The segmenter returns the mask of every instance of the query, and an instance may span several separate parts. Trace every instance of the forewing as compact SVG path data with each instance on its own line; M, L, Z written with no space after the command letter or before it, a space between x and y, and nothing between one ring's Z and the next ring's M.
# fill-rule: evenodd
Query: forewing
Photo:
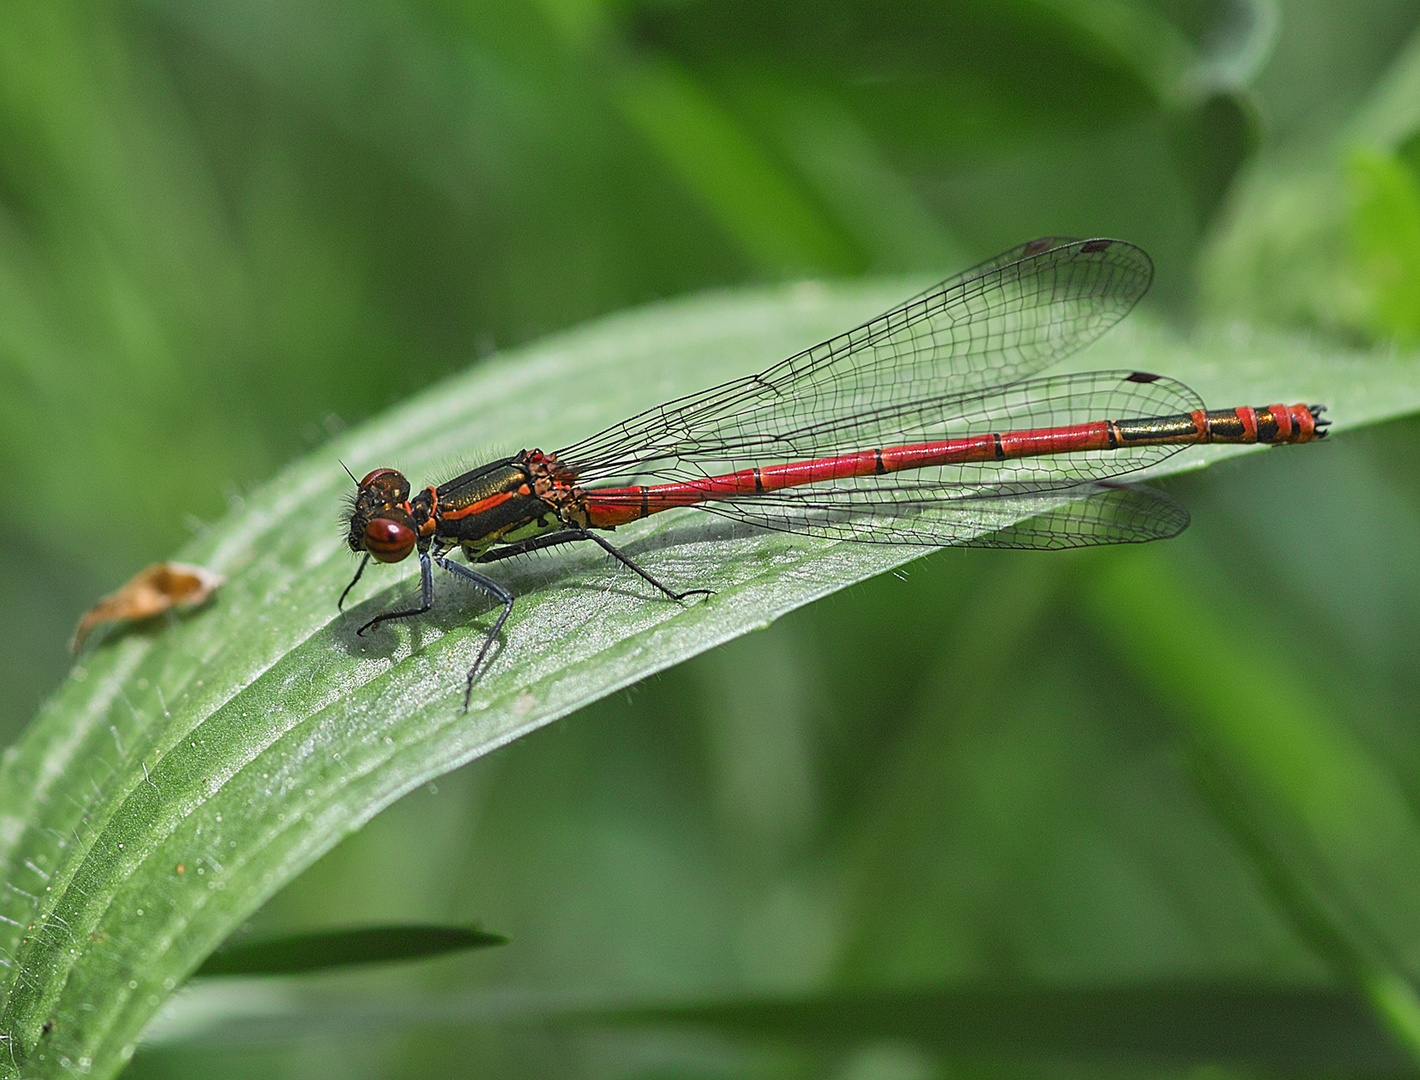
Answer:
M878 318L750 376L658 406L556 453L582 482L643 475L703 474L707 460L732 469L758 464L784 452L819 456L863 447L839 441L850 436L878 444L895 441L905 430L901 416L926 403L941 405L986 389L1015 383L1082 348L1119 321L1148 289L1153 267L1144 251L1123 241L1046 239L1026 243L932 288Z

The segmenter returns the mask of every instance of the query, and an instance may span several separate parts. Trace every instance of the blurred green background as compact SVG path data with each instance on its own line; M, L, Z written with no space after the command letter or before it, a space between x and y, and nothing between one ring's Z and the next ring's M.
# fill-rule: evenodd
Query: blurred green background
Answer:
M0 533L0 736L8 743L69 666L65 643L80 611L147 562L167 555L304 449L478 358L602 313L699 288L817 276L945 274L1036 234L1124 236L1151 251L1159 268L1151 305L1184 330L1198 320L1239 320L1382 350L1420 340L1420 9L1405 0L1002 0L107 0L14 0L0 29L0 449L9 477ZM1343 435L1309 451L1257 454L1172 483L1196 525L1166 547L1057 556L947 551L810 608L521 741L410 796L299 879L255 920L265 930L378 920L480 921L512 945L416 967L225 992L271 1000L401 1000L411 994L606 993L636 1000L1020 978L1071 986L1174 977L1360 985L1377 972L1420 973L1420 740L1415 704L1420 686L1420 424L1405 422ZM322 1030L272 1043L170 1045L141 1053L129 1072L143 1076L825 1076L903 1080L944 1074L942 1056L906 1042L817 1051L679 1032L598 1034L429 1023ZM1275 743L1251 746L1231 718L1259 701L1279 716ZM1148 612L1189 615L1151 640ZM988 1069L1059 1074L1063 1065ZM1358 791L1375 813L1347 814Z

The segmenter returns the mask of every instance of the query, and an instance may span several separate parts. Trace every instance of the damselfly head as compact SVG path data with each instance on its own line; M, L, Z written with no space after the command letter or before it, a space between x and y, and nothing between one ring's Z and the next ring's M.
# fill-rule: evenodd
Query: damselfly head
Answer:
M348 542L352 551L366 551L379 562L397 562L407 557L416 545L416 526L410 514L408 500L410 484L403 474L393 469L378 469L369 473L358 485L348 520Z

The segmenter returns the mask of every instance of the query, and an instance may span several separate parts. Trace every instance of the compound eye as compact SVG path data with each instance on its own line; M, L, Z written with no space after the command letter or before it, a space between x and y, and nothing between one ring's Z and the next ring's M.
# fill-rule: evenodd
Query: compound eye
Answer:
M375 518L366 525L363 535L365 547L376 560L385 563L391 563L401 561L411 553L416 543L416 534L411 528L397 521L386 518Z

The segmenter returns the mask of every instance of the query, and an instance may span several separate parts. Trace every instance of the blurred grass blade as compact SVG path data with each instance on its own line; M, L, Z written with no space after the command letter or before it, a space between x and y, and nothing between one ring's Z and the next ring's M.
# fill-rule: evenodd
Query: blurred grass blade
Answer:
M1417 29L1353 111L1348 122L1325 139L1304 139L1304 150L1270 157L1232 192L1229 215L1203 252L1199 276L1203 309L1213 315L1320 329L1340 336L1364 338L1396 332L1413 337L1415 314L1405 304L1414 291L1413 266L1414 199L1400 162L1392 160L1420 130L1420 33Z
M414 567L381 567L366 574L340 616L334 606L354 567L337 522L350 486L339 459L359 473L394 464L420 480L448 475L451 457L565 444L664 399L749 372L885 309L913 286L882 282L830 288L814 285L704 297L614 317L519 351L447 381L292 466L178 556L228 578L210 607L161 632L117 634L83 660L0 766L0 923L5 933L0 1075L57 1076L78 1061L94 1076L113 1076L158 1005L250 914L301 870L404 793L543 724L823 596L919 556L920 550L843 544L738 529L702 514L664 514L618 532L621 546L664 581L716 591L706 603L661 602L594 552L574 552L497 569L519 602L466 713L458 690L491 614L483 598L443 581L429 617L357 638L355 627L408 597ZM1190 382L1213 402L1326 401L1341 427L1420 409L1420 363L1393 353L1347 353L1287 338L1240 337L1232 330L1181 341L1137 316L1071 365L1163 371ZM1229 451L1218 447L1170 460L1172 470L1215 459Z
M860 272L864 261L841 231L755 143L751 135L690 74L667 62L647 62L622 72L617 100L626 118L660 154L684 185L694 191L760 270L772 274L815 272L842 273Z
M508 943L505 937L470 927L446 926L389 925L315 931L248 941L228 942L208 957L198 969L194 976L276 975L306 973L344 967L428 958L478 948Z
M443 1027L535 1025L541 1029L690 1028L732 1039L833 1050L883 1043L906 1044L955 1062L1052 1062L1083 1068L1122 1061L1179 1067L1250 1067L1304 1075L1393 1076L1406 1073L1407 1062L1358 995L1323 987L1192 981L1166 982L1104 987L1061 987L1026 984L921 987L901 990L836 991L789 997L749 997L711 1002L597 1007L506 995L355 1003L345 997L323 1001L274 999L266 1012L249 999L231 1005L224 1018L219 986L196 988L174 1001L144 1042L157 1048L257 1046L291 1039L315 1040Z
M1358 144L1379 149L1394 149L1420 130L1420 28L1417 28L1391 61L1387 69L1374 84L1341 133L1342 141L1347 144Z
M1175 26L1149 6L1108 0L1042 0L1040 5L1087 35L1120 62L1128 65L1137 77L1149 86L1160 101L1172 104L1182 104L1198 93L1192 76L1197 57L1191 45Z
M1178 719L1196 747L1204 794L1272 890L1278 904L1338 980L1346 980L1369 1000L1416 1063L1420 1063L1420 1001L1402 958L1413 954L1420 875L1420 823L1402 785L1325 703L1326 698L1255 625L1244 629L1212 615L1226 605L1200 596L1151 552L1130 552L1115 560L1086 593L1099 625L1130 664L1176 706Z
M1368 289L1373 327L1378 336L1393 335L1399 342L1412 343L1420 340L1420 178L1401 156L1360 149L1351 156L1349 172L1353 197L1352 229L1354 253L1359 276Z
M1069 1061L1077 1065L1120 1058L1198 1066L1244 1066L1323 1073L1333 1070L1350 1075L1394 1075L1408 1065L1358 996L1328 989L1169 983L1115 988L1051 988L1038 986L970 989L938 989L848 993L792 1000L760 999L720 1004L654 1007L610 1012L591 1019L609 1023L641 1025L690 1025L743 1036L830 1045L899 1040L925 1047L952 1059Z
M1219 94L1192 108L1179 110L1169 118L1169 139L1180 175L1188 185L1199 220L1208 223L1218 210L1240 169L1255 152L1260 141L1260 130L1255 107L1246 98L1234 93Z

